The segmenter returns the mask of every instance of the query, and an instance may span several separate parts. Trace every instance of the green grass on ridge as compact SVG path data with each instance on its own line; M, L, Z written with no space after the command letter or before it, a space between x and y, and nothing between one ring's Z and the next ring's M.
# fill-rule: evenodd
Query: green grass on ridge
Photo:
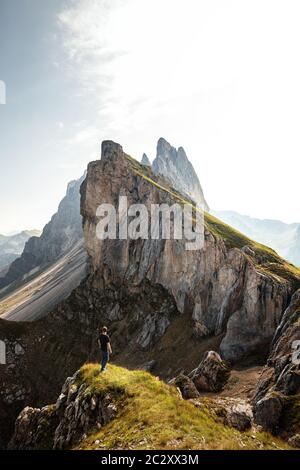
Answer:
M289 448L285 443L266 433L248 432L243 433L224 425L212 416L208 408L204 407L200 409L191 403L181 399L176 388L168 385L145 371L131 371L110 364L105 374L99 374L99 365L86 364L82 369L78 384L87 383L86 394L99 394L103 396L108 393L114 398L118 411L116 418L100 430L96 429L82 442L75 448L89 450L98 448L105 449L244 449L280 449Z

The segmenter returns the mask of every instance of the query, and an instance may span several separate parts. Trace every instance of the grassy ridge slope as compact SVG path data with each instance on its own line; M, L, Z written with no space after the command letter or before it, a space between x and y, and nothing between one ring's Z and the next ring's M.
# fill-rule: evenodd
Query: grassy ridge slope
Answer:
M275 449L285 449L289 447L281 441L268 434L252 432L242 433L232 428L225 426L212 415L208 408L198 409L191 403L181 399L176 388L168 385L145 371L132 371L119 367L110 365L106 374L99 374L99 366L88 364L81 369L78 385L89 384L86 393L103 395L110 393L118 404L118 413L116 418L100 430L92 430L91 434L75 448L84 450L103 449Z
M240 232L210 214L205 212L204 216L205 224L205 228L215 237L223 240L227 248L231 249L234 248L242 249L244 247L248 247L253 251L253 255L247 254L248 258L253 262L258 270L263 274L269 275L278 281L287 282L291 283L294 289L300 288L300 269L296 267L279 256L273 249L252 240ZM194 202L169 185L168 182L161 177L157 178L153 173L150 167L142 165L136 160L129 156L126 157L131 164L133 172L138 176L142 178L159 189L167 192L173 198L176 203L193 205L196 210L202 210L195 206Z

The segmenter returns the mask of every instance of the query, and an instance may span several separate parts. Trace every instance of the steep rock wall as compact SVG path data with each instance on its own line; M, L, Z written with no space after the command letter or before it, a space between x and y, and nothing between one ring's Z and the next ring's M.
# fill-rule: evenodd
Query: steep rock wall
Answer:
M120 146L111 142L104 142L102 148L102 160L89 164L86 179L81 189L81 209L87 251L90 258L92 272L99 282L99 287L105 289L114 286L123 287L131 291L138 288L145 279L153 285L162 285L174 299L178 310L181 314L188 314L194 320L194 327L202 338L225 333L220 347L221 353L226 360L235 362L253 354L259 355L266 354L274 333L281 319L282 314L288 303L292 290L291 285L259 271L253 260L241 249L228 249L223 240L206 230L204 247L197 251L186 251L185 240L99 240L96 235L96 228L98 220L96 216L97 208L101 203L109 203L117 207L119 196L127 196L129 204L144 203L149 210L150 204L175 203L172 193L160 188L166 187L165 182L154 177L149 168L144 176L141 171L123 151Z

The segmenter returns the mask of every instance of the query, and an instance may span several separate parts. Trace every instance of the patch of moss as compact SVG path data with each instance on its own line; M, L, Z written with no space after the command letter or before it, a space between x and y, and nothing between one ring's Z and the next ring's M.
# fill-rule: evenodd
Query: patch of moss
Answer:
M116 399L123 399L128 394L125 386L120 375L118 381L114 375L116 374L111 374L110 380L106 380L106 375L99 373L99 366L86 365L81 369L75 385L79 388L84 382L87 386L85 393L87 396L96 394L102 398L108 393Z
M219 422L209 410L209 407L200 410L190 402L182 400L176 388L168 385L145 371L129 370L109 364L106 374L99 374L99 368L95 365L88 364L82 368L79 378L79 384L85 382L90 392L103 394L111 391L119 393L119 399L120 407L116 418L100 430L95 430L76 447L79 449L90 450L99 448L98 440L102 449L262 449L278 449L289 448L286 444L270 435L262 433L242 433Z

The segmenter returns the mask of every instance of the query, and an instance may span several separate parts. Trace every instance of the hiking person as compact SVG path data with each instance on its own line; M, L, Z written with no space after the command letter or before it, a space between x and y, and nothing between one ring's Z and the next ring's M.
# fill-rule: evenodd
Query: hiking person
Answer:
M101 349L102 357L101 364L101 368L100 372L106 372L106 366L109 361L109 357L112 353L112 349L109 336L108 335L108 330L106 326L104 326L100 329L100 333L98 338L98 342L99 346Z

